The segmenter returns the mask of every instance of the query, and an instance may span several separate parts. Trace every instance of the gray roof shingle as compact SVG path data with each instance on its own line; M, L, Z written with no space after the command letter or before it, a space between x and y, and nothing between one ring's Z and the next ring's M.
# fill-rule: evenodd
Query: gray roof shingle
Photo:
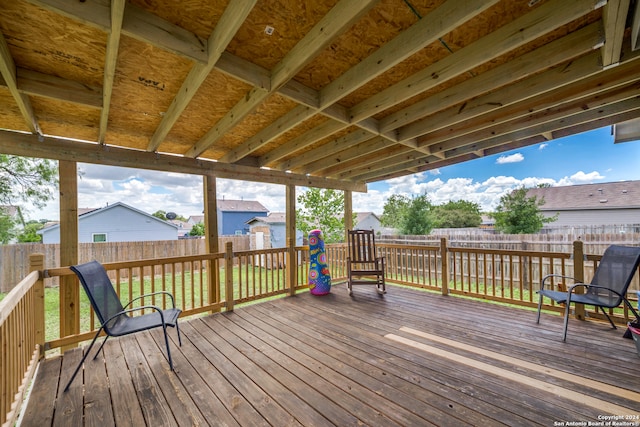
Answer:
M592 209L635 208L640 207L640 181L622 181L620 182L603 183L528 189L527 195L530 197L535 196L539 198L544 197L545 203L541 206L541 210L559 210Z

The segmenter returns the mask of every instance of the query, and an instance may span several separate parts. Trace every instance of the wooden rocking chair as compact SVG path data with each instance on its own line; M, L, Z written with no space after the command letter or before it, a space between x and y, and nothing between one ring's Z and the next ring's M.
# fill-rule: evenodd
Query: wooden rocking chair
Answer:
M353 292L353 285L376 285L377 292L380 294L386 293L384 270L385 264L384 257L376 257L375 238L374 231L370 230L350 230L348 233L348 248L347 267L348 273L347 288L351 296Z

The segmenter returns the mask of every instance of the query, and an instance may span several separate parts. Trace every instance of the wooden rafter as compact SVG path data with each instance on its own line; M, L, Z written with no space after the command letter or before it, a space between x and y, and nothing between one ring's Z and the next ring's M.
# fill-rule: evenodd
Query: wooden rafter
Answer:
M27 126L32 133L42 134L36 117L33 111L29 98L18 90L16 67L3 34L0 32L0 74L3 78L21 113L25 121Z
M195 64L188 75L164 116L162 120L151 139L146 151L156 151L162 142L209 74L246 17L255 5L256 0L238 0L230 3L210 37L208 41L208 60L206 64Z
M353 122L366 119L384 109L391 107L458 75L464 73L486 61L535 39L551 28L556 28L593 10L593 1L581 0L577 7L568 7L567 3L561 0L556 0L545 4L520 18L486 36L457 52L373 96L351 108L350 115ZM595 36L598 27L594 26L574 38L573 43L582 38L581 49L591 49L595 38L600 36ZM291 152L305 147L298 142L292 142L279 147L280 152ZM278 159L272 153L268 153L259 160L258 164L264 166ZM306 147L319 140L327 137L331 133L317 133L315 139L306 138ZM404 142L417 136L413 135L391 141ZM391 126L380 130L391 131ZM552 61L561 61L556 55ZM430 105L440 105L435 102ZM482 84L475 87L482 88Z
M105 65L103 81L102 102L102 109L100 119L98 142L104 143L107 128L116 67L122 24L125 8L125 0L113 0L111 4L111 26L106 46Z
M316 110L323 110L333 105L340 99L364 85L464 22L495 4L497 0L487 1L477 0L465 2L461 4L455 0L450 0L433 12L421 19L415 24L326 86L318 94L319 105ZM267 132L262 133L234 150L232 155L223 156L222 161L236 161L269 143L276 135L272 136ZM286 117L287 129L291 129L305 120L316 112L309 110L305 116L290 114ZM332 131L324 134L316 133L317 139L306 139L306 145L310 145L336 131L341 130L351 125L350 121L345 121L341 127L331 127ZM372 127L363 122L363 129L371 131L372 136L380 135L377 124ZM277 155L259 159L259 165L266 165L273 161L278 159ZM395 136L390 135L382 135L391 141L396 142ZM282 147L282 152L290 149L292 147ZM260 140L260 144L255 143Z
M605 41L601 48L602 54L602 63L603 67L607 67L618 64L620 60L624 35L626 27L626 21L629 10L630 0L608 0L603 9L603 19L604 25Z
M342 0L312 28L310 32L271 70L271 82L270 89L254 88L239 102L202 138L189 150L184 154L188 157L197 157L213 145L228 131L234 127L259 106L269 95L292 79L303 66L316 57L328 44L352 25L378 1L376 0L366 0L355 2L348 0Z
M349 182L262 169L258 169L247 166L208 161L134 150L111 146L72 141L49 137L44 138L44 142L39 142L37 135L21 134L8 131L0 130L0 152L13 155L64 160L79 162L181 173L201 175L211 174L221 178L237 179L242 176L249 180L285 185L289 184L301 186L328 188L366 192L366 186L360 182Z

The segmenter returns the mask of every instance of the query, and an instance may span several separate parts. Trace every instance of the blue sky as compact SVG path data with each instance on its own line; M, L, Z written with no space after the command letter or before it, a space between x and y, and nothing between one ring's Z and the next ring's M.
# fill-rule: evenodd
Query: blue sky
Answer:
M434 205L462 199L478 203L483 210L490 211L497 205L501 196L520 186L532 187L541 183L555 185L571 185L628 180L640 180L640 141L614 144L610 126L593 131L434 170L368 185L368 193L353 193L354 211L372 211L380 214L387 199L394 193L409 196L426 193ZM84 164L78 164L82 177L78 184L79 197L78 206L95 208L120 201L149 213L159 210L172 211L184 216L203 214L202 178L198 176ZM285 187L276 185L219 179L217 184L218 198L257 200L272 212L285 211ZM25 215L31 219L59 219L57 198L40 211L32 210Z

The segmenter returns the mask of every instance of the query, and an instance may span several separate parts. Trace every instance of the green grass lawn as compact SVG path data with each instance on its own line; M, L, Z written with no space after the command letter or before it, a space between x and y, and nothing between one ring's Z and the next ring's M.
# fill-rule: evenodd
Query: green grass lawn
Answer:
M123 305L143 294L164 290L173 293L178 307L191 308L203 305L203 301L207 301L207 273L205 270L200 278L200 272L176 274L174 283L171 275L166 275L164 285L161 276L156 276L153 281L147 276L141 284L139 277L133 277L130 284L128 279L120 281L119 291ZM283 286L286 281L284 276L285 270L270 270L260 267L252 267L248 269L235 267L233 271L234 299L239 299L241 294L238 284L241 278L244 283L249 283L242 292L242 297L252 296L255 288L256 295L260 294L260 283L256 280L255 287L252 279L262 277L263 292L267 292L273 289L272 280ZM58 286L45 288L45 340L49 341L59 337L60 311L59 307L60 295L60 290ZM84 291L80 289L80 332L91 331L91 315L90 304ZM171 306L168 297L158 296L136 301L135 306L145 305ZM221 300L225 300L225 271L221 268L219 277ZM0 293L0 301L8 294ZM267 277L270 285L267 287ZM281 296L276 296L269 299L277 298Z

